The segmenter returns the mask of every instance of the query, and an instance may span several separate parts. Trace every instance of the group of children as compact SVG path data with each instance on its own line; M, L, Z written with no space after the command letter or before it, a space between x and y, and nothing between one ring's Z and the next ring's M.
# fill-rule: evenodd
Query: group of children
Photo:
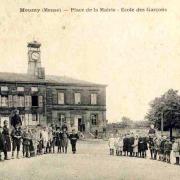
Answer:
M11 159L15 159L15 150L16 152L16 157L20 159L20 152L22 149L22 153L23 157L27 157L28 158L33 157L37 155L40 155L50 153L56 153L54 152L61 153L67 153L67 150L69 141L70 141L72 148L72 152L76 154L76 143L79 138L78 134L76 133L74 129L73 129L71 133L68 133L68 129L66 125L64 125L61 127L52 125L48 127L44 126L38 125L34 128L31 129L27 127L23 128L22 129L21 124L17 124L12 128L11 133L8 127L8 123L5 119L3 128L0 125L0 161L5 160L9 160L9 153L12 152ZM2 158L3 153L4 154L4 158Z
M151 157L151 159L162 161L169 163L171 163L171 153L173 149L174 157L176 158L176 162L175 164L179 165L180 161L180 139L176 139L175 142L171 143L170 139L165 136L159 137L155 134L151 135L152 134L137 136L139 135L135 135L132 133L127 133L129 134L122 135L116 134L115 137L112 133L110 136L108 144L109 146L110 151L110 155L124 156L137 157L146 158L147 156L147 151L149 148Z

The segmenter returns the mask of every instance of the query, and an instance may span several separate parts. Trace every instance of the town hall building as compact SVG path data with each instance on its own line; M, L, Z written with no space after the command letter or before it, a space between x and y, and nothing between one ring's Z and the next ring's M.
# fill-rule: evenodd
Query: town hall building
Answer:
M41 44L35 41L32 42L28 43L28 65L27 74L0 72L0 122L2 126L4 119L9 120L14 109L18 109L24 126L34 126L38 124L56 124L61 126L63 122L66 122L69 127L72 127L78 130L95 133L95 131L102 132L104 127L106 127L106 85L99 84L78 80L64 76L59 76L45 75L45 69L41 65L41 52L40 50Z

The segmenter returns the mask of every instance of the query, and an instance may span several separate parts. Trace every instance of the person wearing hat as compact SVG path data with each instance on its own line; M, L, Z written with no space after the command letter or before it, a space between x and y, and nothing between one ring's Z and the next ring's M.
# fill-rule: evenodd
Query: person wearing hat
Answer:
M165 161L165 154L164 147L167 137L165 136L163 136L161 141L160 144L160 159L159 157L160 161Z
M62 149L63 153L67 153L68 141L69 135L66 130L65 128L62 133Z
M8 156L8 152L12 151L11 150L11 143L9 130L8 125L8 121L6 120L5 119L2 133L4 137L4 143L5 141L4 146L4 152L5 158L3 159L8 160L9 160Z
M72 135L71 133L69 137L71 143L73 155L74 154L76 153L76 145L77 141L79 138L78 134L74 131L76 130L74 128L72 131Z
M20 118L19 114L19 110L15 110L14 113L14 114L11 119L11 125L15 128L17 124L21 126L22 126L21 116Z

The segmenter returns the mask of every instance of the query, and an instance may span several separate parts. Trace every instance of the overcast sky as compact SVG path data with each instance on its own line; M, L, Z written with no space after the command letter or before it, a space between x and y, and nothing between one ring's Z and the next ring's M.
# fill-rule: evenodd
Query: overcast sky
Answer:
M179 0L160 0L157 5L154 0L147 0L145 4L141 0L137 0L132 4L130 0L115 1L109 0L103 4L97 1L94 3L88 0L85 4L80 0L73 5L68 1L60 1L52 0L49 4L44 1L40 1L33 5L35 1L25 0L26 4L22 5L21 1L14 1L2 0L0 8L0 72L21 72L25 73L27 70L27 41L37 40L42 43L41 52L42 63L46 70L46 74L63 75L108 85L107 90L107 118L110 122L115 121L120 121L122 116L127 116L134 120L142 120L149 107L148 103L157 96L159 96L170 88L180 90L180 12L177 5ZM163 7L169 10L165 13L82 13L72 13L68 12L58 13L19 13L19 8L41 8L45 7L54 8L60 8L81 7L85 8L90 7L148 7L152 5L154 7Z

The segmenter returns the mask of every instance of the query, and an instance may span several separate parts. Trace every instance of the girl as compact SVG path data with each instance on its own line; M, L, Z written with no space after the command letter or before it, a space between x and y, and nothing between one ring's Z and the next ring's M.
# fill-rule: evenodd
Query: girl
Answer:
M138 135L136 135L134 141L133 148L133 152L135 157L138 157Z
M174 156L176 159L175 165L179 165L180 161L180 139L175 139L175 143L174 141L172 148Z
M113 134L111 134L108 142L109 147L110 151L110 155L114 155L114 148L115 150L114 144L115 140Z

